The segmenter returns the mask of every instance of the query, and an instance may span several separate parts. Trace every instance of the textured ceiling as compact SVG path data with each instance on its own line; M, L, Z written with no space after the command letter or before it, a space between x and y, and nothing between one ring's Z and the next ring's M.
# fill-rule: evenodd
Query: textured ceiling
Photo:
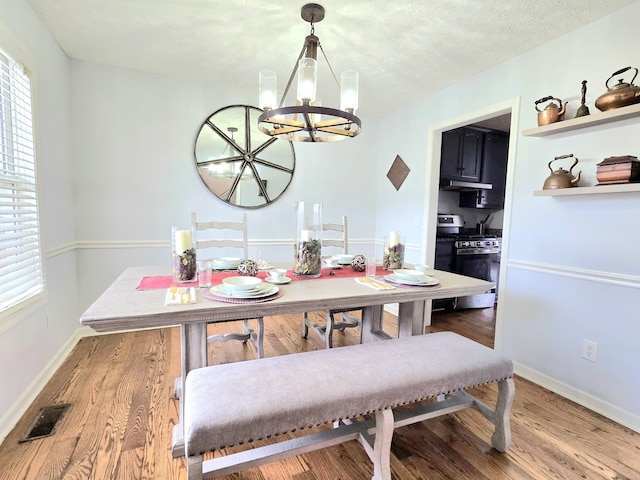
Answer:
M360 114L378 115L425 96L610 13L637 0L509 0L505 2L465 0L325 0L320 2L326 9L325 20L316 24L315 31L337 76L344 70L353 69L360 73ZM189 79L205 83L223 84L244 90L255 90L257 103L258 72L263 68L277 71L279 89L284 87L311 26L300 18L300 8L306 1L224 0L28 0L67 55L76 59ZM339 90L319 53L320 96L324 105L332 106L338 103Z

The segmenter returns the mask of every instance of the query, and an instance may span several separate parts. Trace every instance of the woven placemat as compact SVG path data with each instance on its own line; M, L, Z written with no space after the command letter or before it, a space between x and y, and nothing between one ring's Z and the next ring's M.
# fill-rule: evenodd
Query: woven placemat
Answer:
M266 297L256 298L246 298L224 297L216 295L205 289L202 292L202 297L211 300L227 303L241 304L256 303L260 303L270 301L279 298L284 294L283 290L280 290L272 295Z

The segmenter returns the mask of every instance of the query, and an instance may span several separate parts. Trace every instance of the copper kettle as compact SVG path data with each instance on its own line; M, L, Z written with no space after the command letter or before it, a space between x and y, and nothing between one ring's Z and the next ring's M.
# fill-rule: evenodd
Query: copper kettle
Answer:
M573 157L573 154L569 154L556 157L551 161L549 162L548 167L552 174L544 181L543 190L548 190L573 187L577 185L580 179L581 170L575 178L572 172L573 168L577 165L578 161L577 157L575 161L568 171L562 168L562 167L555 171L552 170L551 165L554 161L561 159Z
M633 85L633 82L638 74L638 69L634 67L635 73L630 83L623 82L623 79L619 79L617 84L612 87L608 85L610 80L617 75L624 73L633 67L626 67L613 73L605 83L605 87L609 90L595 100L595 107L602 111L605 111L634 104L640 103L640 87Z
M566 102L563 104L561 99L550 96L548 96L535 101L535 108L538 113L537 118L538 126L541 126L557 122L563 120L566 109ZM542 111L537 107L540 104L552 100Z

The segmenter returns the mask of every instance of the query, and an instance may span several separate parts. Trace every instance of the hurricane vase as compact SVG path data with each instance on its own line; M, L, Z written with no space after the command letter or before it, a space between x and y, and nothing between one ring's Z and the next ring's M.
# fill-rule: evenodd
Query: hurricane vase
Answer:
M196 281L197 277L197 267L195 243L195 229L191 226L173 226L171 229L171 247L172 271L173 281L176 283L184 283Z
M404 264L404 255L405 247L404 238L396 235L386 236L385 239L383 257L382 265L383 269L389 271L397 269L402 269Z
M293 274L297 276L315 277L319 277L321 273L322 258L321 254L322 234L322 203L296 202L296 234L294 244L294 261Z

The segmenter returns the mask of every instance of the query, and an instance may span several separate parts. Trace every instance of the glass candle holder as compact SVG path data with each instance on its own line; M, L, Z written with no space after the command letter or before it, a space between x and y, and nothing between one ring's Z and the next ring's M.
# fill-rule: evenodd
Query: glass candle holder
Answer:
M173 226L171 229L172 269L173 282L182 283L197 281L197 268L195 242L195 229L191 226Z
M294 261L293 274L297 276L319 277L321 273L322 258L321 255L321 244L322 222L321 216L322 210L322 204L318 203L296 202L297 227L294 245Z
M404 238L392 232L389 236L385 236L382 268L389 271L397 269L402 269L404 264L404 255L405 245Z

